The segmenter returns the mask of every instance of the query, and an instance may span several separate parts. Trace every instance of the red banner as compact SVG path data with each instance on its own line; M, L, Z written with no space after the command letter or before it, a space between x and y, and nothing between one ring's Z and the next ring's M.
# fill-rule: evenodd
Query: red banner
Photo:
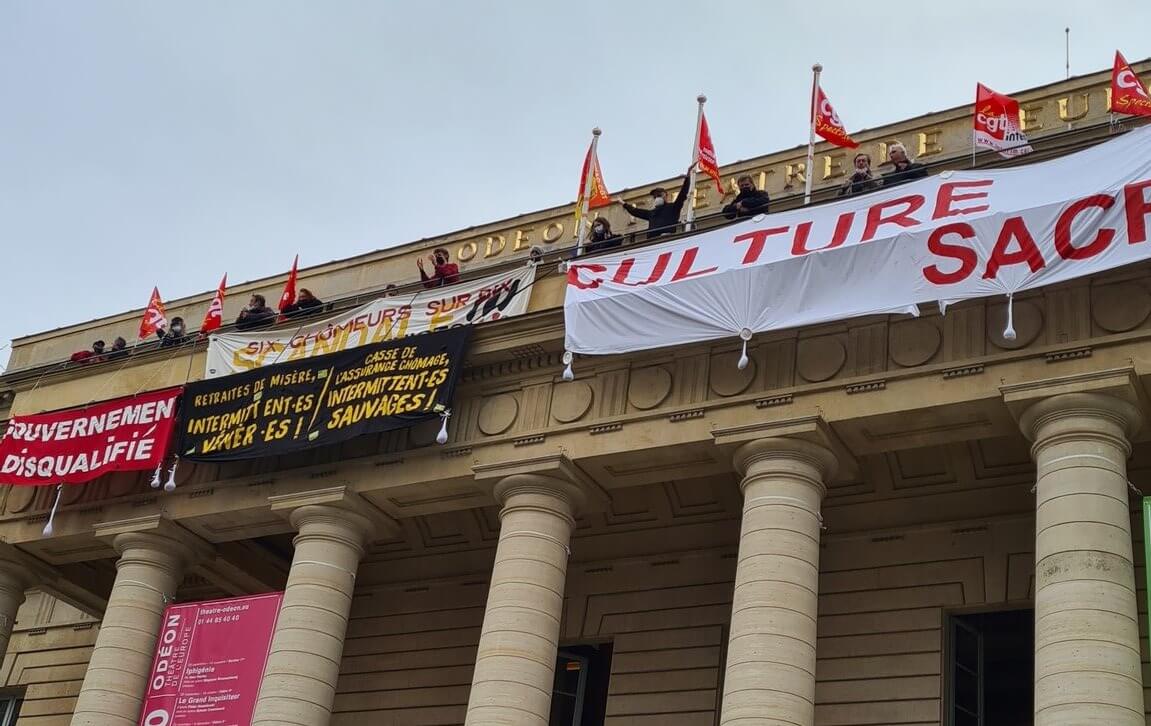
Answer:
M592 146L589 149L582 168L580 180L579 194L577 198L577 210L587 195L589 210L609 206L612 202L604 181L598 157ZM589 190L589 175L591 175Z
M1145 86L1141 80L1134 72L1120 52L1116 50L1111 85L1110 111L1125 114L1151 116L1151 99Z
M997 151L1003 158L1011 158L1032 152L1027 137L1021 128L1018 102L1012 97L998 93L980 83L977 87L977 92L973 122L973 145L989 148Z
M699 170L713 179L717 186L718 193L723 196L723 189L717 159L706 118L701 111L699 134L697 141L697 154Z
M85 483L107 472L152 469L163 463L174 426L177 404L182 388L171 388L113 400L80 408L11 418L0 442L0 484L32 486Z
M249 726L270 650L271 641L284 593L271 594L169 606L165 610L139 726Z

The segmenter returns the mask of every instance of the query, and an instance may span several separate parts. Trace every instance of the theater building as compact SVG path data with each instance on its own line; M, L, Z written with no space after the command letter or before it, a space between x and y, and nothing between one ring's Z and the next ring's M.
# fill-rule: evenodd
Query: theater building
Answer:
M495 724L566 726L1144 724L1148 659L1141 491L1150 491L1151 264L1140 263L1022 292L1013 299L1014 339L1004 337L1006 300L992 296L909 314L871 315L755 334L741 370L739 338L574 360L575 380L563 381L565 277L555 267L572 240L570 205L301 270L301 283L343 310L381 296L389 282L416 289L416 257L446 247L467 280L525 267L531 247L543 250L525 312L475 326L452 404L447 443L437 444L438 420L296 453L222 463L181 462L174 493L150 488L151 472L117 473L63 489L50 536L42 532L55 500L55 486L0 489L0 640L6 647L0 683L0 726L136 726L167 603L285 591L252 724L433 726ZM0 384L0 420L183 384L204 376L208 346L144 347L126 359L80 366L61 363L97 338L132 337L141 310L19 338ZM978 168L1033 165L1137 132L1135 122L1108 123L1108 71L1017 93L1034 153L1009 162L982 152ZM899 140L936 174L971 167L971 108L966 105L855 134L874 159ZM749 172L771 193L775 212L800 206L805 175L814 174L815 205L831 201L850 166L850 152L819 145L813 170L798 147L723 167L724 185ZM255 292L278 298L282 275L231 287L225 321ZM693 202L705 231L723 202L713 186L700 184ZM211 296L209 292L169 303L168 313L198 322ZM602 211L618 230L644 229L615 205ZM623 193L637 201L663 180Z

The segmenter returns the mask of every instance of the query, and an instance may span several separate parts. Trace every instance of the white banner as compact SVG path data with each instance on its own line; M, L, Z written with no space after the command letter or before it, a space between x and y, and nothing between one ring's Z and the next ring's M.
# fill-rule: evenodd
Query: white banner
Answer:
M824 205L769 215L671 242L580 261L570 265L565 300L566 347L576 354L613 354L696 342L887 312L914 310L918 303L942 303L1015 292L1096 273L1151 257L1151 126L1072 155L1023 167L1003 170L948 172L909 184Z
M262 331L235 331L212 336L208 348L205 377L212 378L248 370L262 366L331 353L359 346L452 327L500 319L520 315L527 311L531 287L535 278L535 266L527 266L496 275L422 291L383 297L333 317L312 322L306 317L295 327L286 322L277 329Z

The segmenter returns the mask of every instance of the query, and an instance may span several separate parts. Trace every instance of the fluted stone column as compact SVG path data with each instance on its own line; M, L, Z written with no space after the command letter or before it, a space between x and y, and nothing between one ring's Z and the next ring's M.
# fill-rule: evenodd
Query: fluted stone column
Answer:
M577 505L583 501L580 489L561 479L534 474L516 474L502 479L493 490L502 507L500 532L466 716L466 725L544 726L548 723L569 553L568 547Z
M111 536L113 546L120 555L116 564L117 574L71 721L72 726L135 726L139 721L164 609L173 598L188 565L208 551L189 535L181 535L173 524L165 528L143 531L127 531Z
M344 504L308 504L292 509L288 519L299 532L294 541L295 551L262 685L251 724L255 726L326 726L330 720L357 571L366 544L375 529L373 521Z
M820 504L826 490L825 482L834 470L835 458L827 448L806 441L786 438L766 438L745 443L735 454L736 469L744 475L741 484L744 501L720 724L744 726L789 724L813 726L814 715L818 578L819 574Z
M1032 451L1036 464L1035 681L1035 726L1145 726L1141 672L1137 598L1134 574L1126 461L1131 451L1130 438L1139 425L1140 415L1134 405L1113 397L1091 393L1068 393L1045 399L1027 409L1020 420L1024 431L1034 442Z

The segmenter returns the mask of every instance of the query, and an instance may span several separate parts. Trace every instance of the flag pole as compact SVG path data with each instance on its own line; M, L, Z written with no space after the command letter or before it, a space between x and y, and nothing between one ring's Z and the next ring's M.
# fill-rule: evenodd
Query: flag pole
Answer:
M689 186L687 192L687 217L685 223L685 231L692 231L695 216L694 207L694 199L696 187L696 176L698 168L700 145L700 134L705 104L707 100L706 96L701 93L697 98L698 107L696 128L693 140L692 163L690 173Z
M586 238L587 222L586 218L589 211L590 195L593 184L595 167L598 159L597 154L598 139L602 132L600 128L596 127L592 131L593 137L589 154L587 167L577 225L577 257L582 255Z
M822 68L821 64L817 63L812 66L813 74L813 82L810 107L809 132L809 141L806 159L804 205L810 204L813 175L815 134L817 111L816 105L818 96L819 79Z

